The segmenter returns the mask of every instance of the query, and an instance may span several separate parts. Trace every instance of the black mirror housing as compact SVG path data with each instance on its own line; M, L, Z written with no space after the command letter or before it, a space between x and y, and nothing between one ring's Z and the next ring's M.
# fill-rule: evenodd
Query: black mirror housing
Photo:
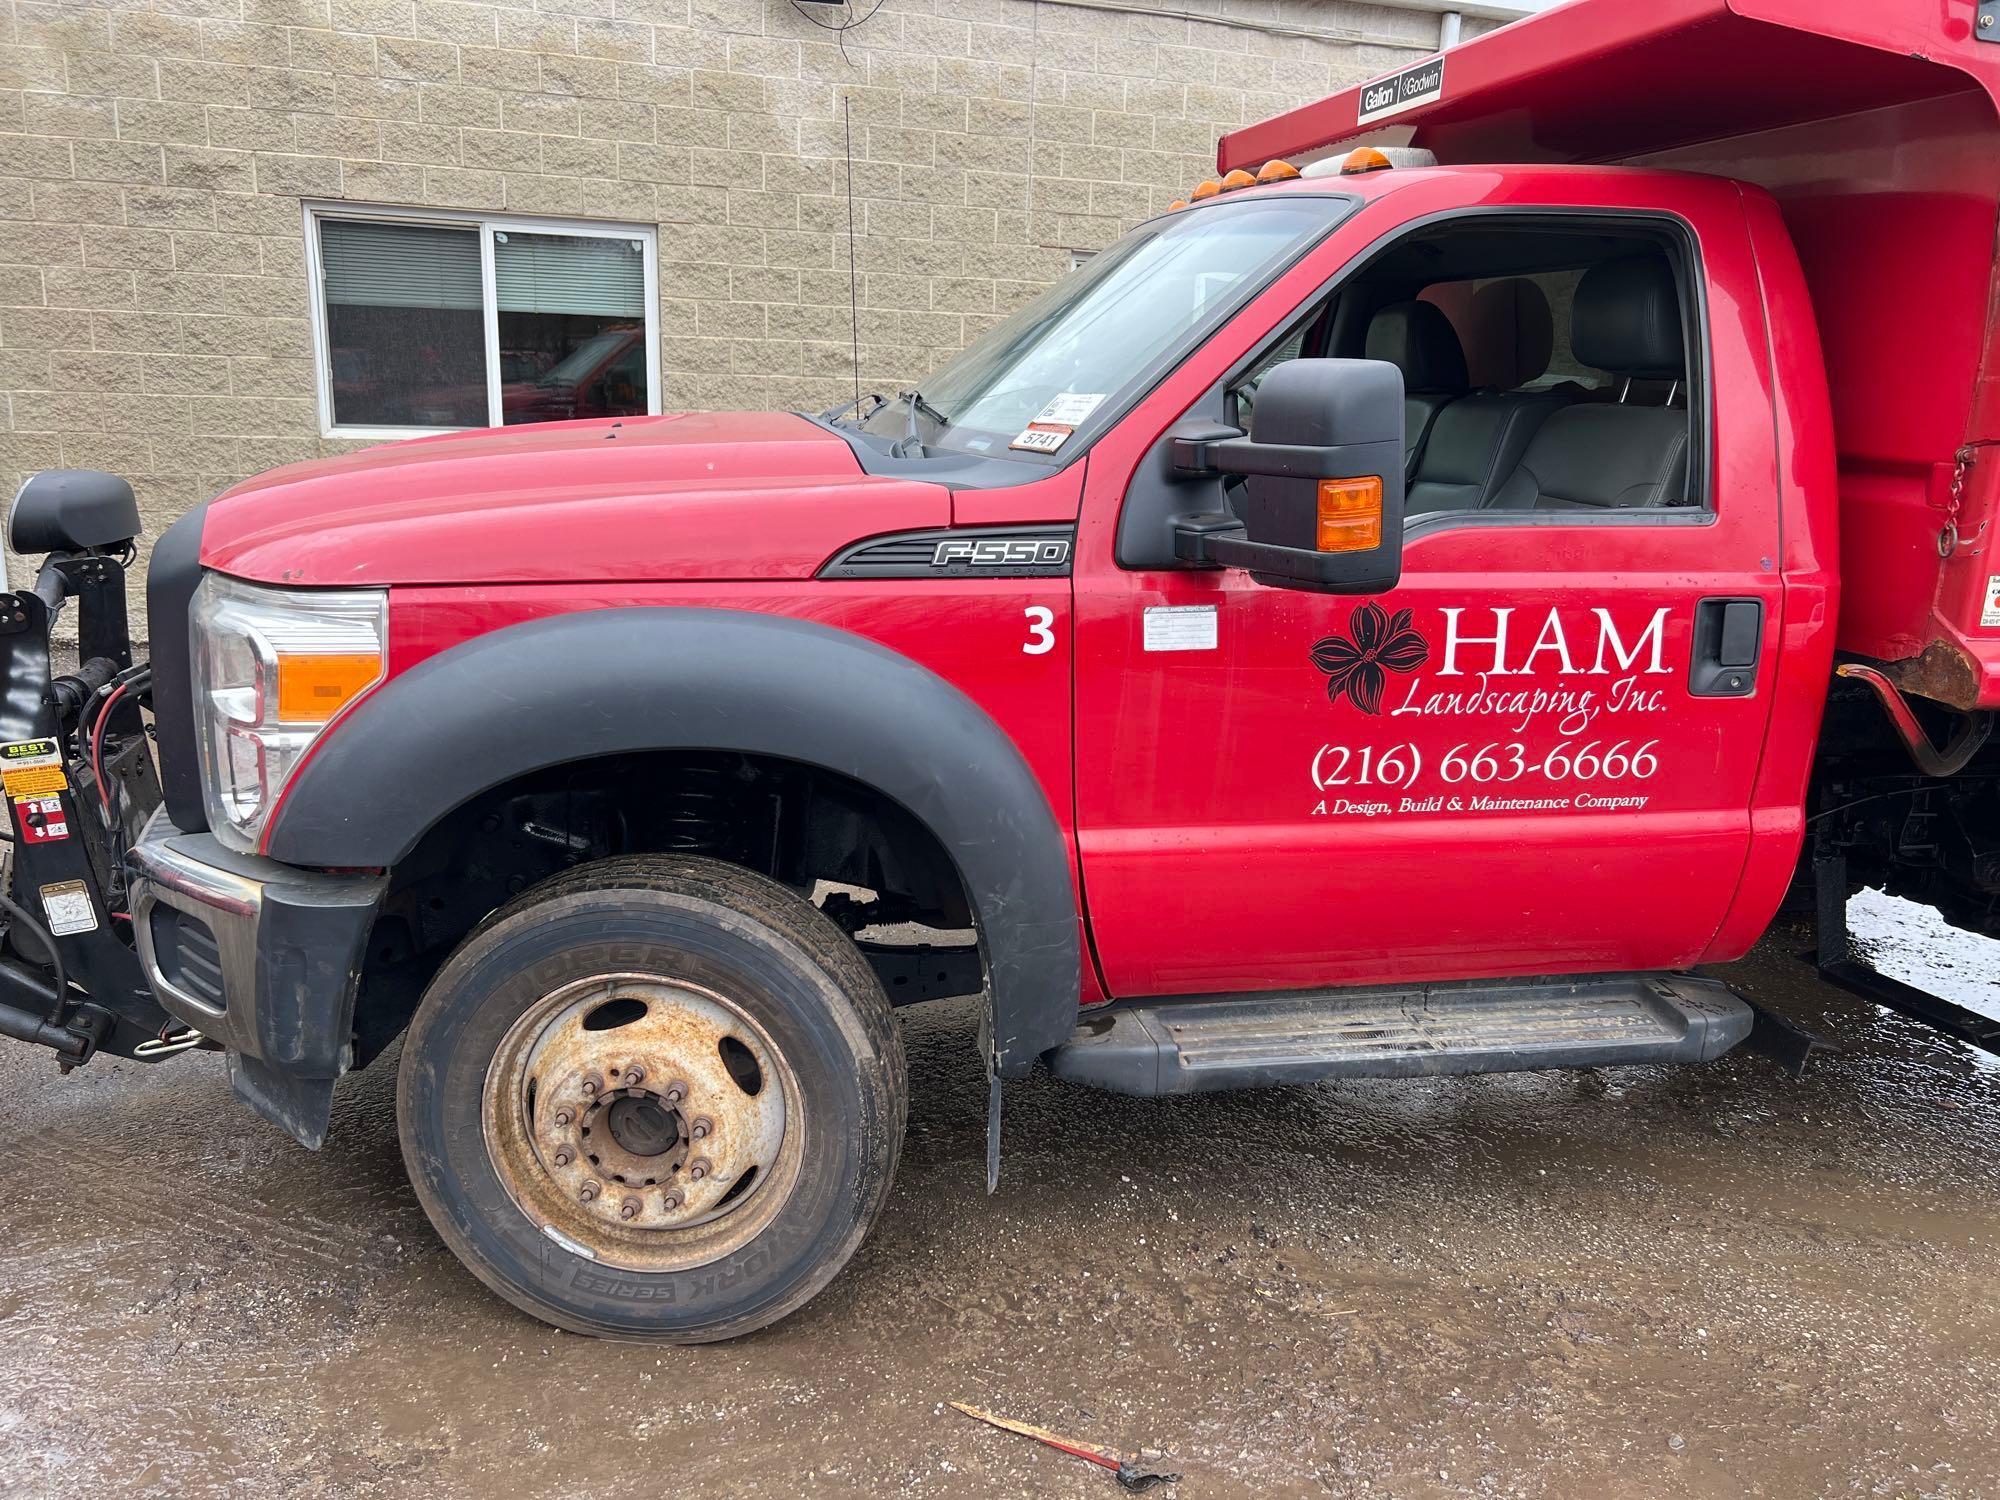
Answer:
M1240 529L1217 517L1187 517L1176 528L1176 554L1185 560L1245 568L1258 583L1328 592L1378 592L1400 581L1404 506L1404 389L1401 371L1388 361L1301 358L1271 368L1257 392L1250 436L1199 433L1176 439L1174 457L1178 468L1246 476L1246 499ZM1323 479L1379 478L1382 488L1380 544L1366 551L1324 552L1317 549L1319 484Z
M53 553L76 553L119 544L136 539L142 527L134 493L128 481L111 474L88 470L56 469L35 473L23 483L14 501L8 521L8 540L13 552L25 557Z

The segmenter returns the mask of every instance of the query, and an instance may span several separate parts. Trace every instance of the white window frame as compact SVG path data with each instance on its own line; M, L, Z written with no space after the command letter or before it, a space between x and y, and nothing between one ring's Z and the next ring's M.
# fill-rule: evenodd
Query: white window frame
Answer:
M479 236L483 334L487 382L488 426L503 426L494 248L495 233L551 234L640 241L642 257L648 415L661 412L661 371L656 226L446 210L376 206L336 201L307 201L302 204L320 435L330 438L390 440L472 430L465 427L378 426L335 423L332 397L329 342L319 226L323 220L389 222L476 231Z

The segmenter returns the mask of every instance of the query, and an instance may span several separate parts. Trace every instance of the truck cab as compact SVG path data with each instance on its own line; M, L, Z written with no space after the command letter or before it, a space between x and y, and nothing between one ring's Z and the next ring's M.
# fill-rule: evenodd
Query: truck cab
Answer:
M401 1039L399 1115L411 1180L441 1235L487 1285L538 1317L581 1331L694 1341L758 1328L807 1300L846 1262L887 1195L908 1091L893 1006L977 994L996 1173L1004 1083L1042 1065L1076 1083L1144 1095L1357 1077L1711 1060L1748 1039L1801 1063L1812 1041L1698 971L1746 952L1792 891L1817 900L1827 972L1977 1041L1986 1023L1861 971L1845 951L1840 903L1866 878L1991 933L2000 876L1989 721L2000 696L2000 607L1984 569L1996 489L1982 466L1996 181L1991 52L1918 8L1689 0L1646 14L1592 0L1223 140L1216 174L909 389L821 413L629 415L422 439L263 475L208 502L161 537L146 577L153 661L134 666L122 619L129 497L108 475L43 474L15 502L14 546L53 558L17 606L4 748L17 838L2 1024L64 1059L221 1049L240 1097L311 1147L324 1140L335 1081ZM84 666L50 677L48 619L76 600ZM1692 81L1754 68L1780 80L1752 99ZM1811 62L1853 109L1787 80ZM1661 107L1628 110L1642 76Z

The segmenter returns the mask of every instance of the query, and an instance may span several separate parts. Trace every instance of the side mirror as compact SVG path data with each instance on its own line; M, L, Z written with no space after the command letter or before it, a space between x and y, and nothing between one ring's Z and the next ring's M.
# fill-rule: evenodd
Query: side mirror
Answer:
M1213 514L1181 516L1175 522L1175 555L1188 562L1245 568L1262 584L1335 593L1374 593L1391 588L1400 580L1404 505L1404 386L1400 369L1386 360L1301 358L1272 367L1257 391L1248 437L1226 428L1174 436L1173 461L1182 472L1244 475L1247 493L1243 517Z
M74 553L121 544L137 537L142 527L134 494L129 482L107 473L85 470L54 469L38 472L25 481L16 495L8 522L8 542L14 552L24 557L53 553Z

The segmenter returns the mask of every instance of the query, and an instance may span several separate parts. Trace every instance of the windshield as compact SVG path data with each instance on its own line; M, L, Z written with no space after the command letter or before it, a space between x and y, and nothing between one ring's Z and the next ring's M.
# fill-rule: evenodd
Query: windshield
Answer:
M874 409L858 424L867 432L896 439L914 434L925 448L1011 456L1059 454L1077 428L1121 410L1127 398L1160 374L1155 365L1198 332L1215 327L1354 206L1351 199L1288 193L1213 205L1169 215L1142 225L1085 263L933 372L920 384L921 399L909 393Z
M619 326L599 333L586 340L563 359L540 376L537 383L545 387L574 386L615 348L633 337L634 330L627 326Z

